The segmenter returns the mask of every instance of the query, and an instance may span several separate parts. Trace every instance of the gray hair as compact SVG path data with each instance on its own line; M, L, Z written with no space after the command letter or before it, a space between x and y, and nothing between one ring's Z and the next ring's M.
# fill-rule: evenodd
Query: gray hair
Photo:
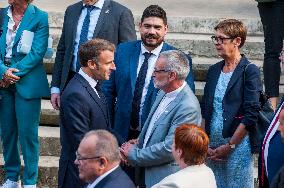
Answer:
M178 50L168 50L170 51L165 51L160 53L159 57L162 57L166 59L166 62L165 69L175 72L176 72L178 81L179 80L185 80L190 71L189 62L187 56L182 52Z
M93 152L96 153L97 156L103 156L107 158L110 163L111 161L111 163L120 161L120 153L118 144L117 140L114 135L109 132L105 130L94 130L85 134L84 139L95 136L96 138L95 147Z

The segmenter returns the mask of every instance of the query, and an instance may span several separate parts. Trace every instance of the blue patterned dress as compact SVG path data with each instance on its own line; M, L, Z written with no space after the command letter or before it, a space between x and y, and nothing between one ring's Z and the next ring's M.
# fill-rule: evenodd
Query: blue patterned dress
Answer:
M217 186L219 188L253 188L253 158L251 153L249 139L247 135L236 147L231 153L228 158L225 162L220 162L208 160L207 164L213 171L215 175ZM230 138L223 138L222 134L223 126L223 116L222 101L227 87L233 72L227 73L221 72L218 81L215 91L213 106L213 110L212 119L210 126L210 148L216 148L221 145L228 143Z

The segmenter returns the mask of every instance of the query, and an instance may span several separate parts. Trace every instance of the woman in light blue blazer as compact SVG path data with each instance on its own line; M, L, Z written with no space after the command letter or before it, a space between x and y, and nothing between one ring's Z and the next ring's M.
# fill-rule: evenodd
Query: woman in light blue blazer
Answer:
M48 15L31 4L31 0L8 0L9 5L5 10L3 26L3 32L0 38L0 78L3 78L0 82L0 93L2 97L0 104L1 135L3 143L3 152L5 164L6 181L2 187L21 187L18 183L21 165L19 152L18 141L20 145L25 165L23 176L23 181L24 187L36 187L36 182L38 174L39 147L38 134L38 128L40 116L41 102L41 98L49 95L49 88L46 73L43 66L43 58L47 48L48 38L49 33L48 28ZM23 33L27 33L34 34L33 40L29 39L31 43L29 50L29 45L25 46Z

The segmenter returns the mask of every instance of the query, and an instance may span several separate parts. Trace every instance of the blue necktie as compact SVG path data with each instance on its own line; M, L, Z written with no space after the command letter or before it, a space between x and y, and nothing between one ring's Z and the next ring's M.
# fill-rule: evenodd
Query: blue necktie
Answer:
M140 69L135 85L134 95L132 103L131 120L131 128L133 129L137 129L139 125L139 117L140 107L142 95L143 90L145 82L145 80L148 68L148 60L152 54L152 53L145 52L143 55L145 56L144 62L143 63Z
M87 13L85 19L84 19L81 31L79 43L78 47L78 51L79 53L79 49L81 45L81 44L85 43L88 39L87 40L89 28L90 22L90 15L91 11L96 7L94 6L87 5L83 7L87 9ZM78 72L81 66L79 60L78 53L77 58L76 71Z

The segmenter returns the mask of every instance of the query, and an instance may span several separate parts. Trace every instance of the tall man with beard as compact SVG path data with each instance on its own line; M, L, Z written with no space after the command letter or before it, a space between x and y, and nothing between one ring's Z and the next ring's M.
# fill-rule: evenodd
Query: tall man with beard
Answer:
M151 5L144 10L139 28L141 39L136 41L123 43L118 46L115 56L116 71L111 74L110 80L105 81L102 88L107 100L110 111L112 113L114 129L121 136L124 141L135 138L137 138L150 111L152 105L156 97L158 89L154 88L153 81L151 77L153 72L155 63L158 57L161 52L176 49L163 41L168 30L166 13L162 8L157 5ZM191 69L190 72L186 79L189 86L194 92L194 82ZM188 56L190 67L192 66L191 58Z

